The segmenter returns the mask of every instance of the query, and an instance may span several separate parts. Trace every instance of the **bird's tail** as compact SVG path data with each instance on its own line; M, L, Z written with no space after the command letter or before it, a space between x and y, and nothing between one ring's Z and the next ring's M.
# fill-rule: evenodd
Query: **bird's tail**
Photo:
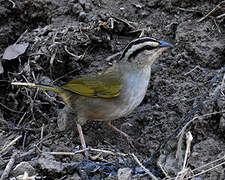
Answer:
M61 93L61 92L60 88L56 87L48 86L50 85L36 84L32 83L18 82L13 82L10 84L15 85L26 86L35 87L47 90L53 91L57 93Z
M55 92L62 97L63 100L71 107L72 107L71 97L74 97L75 97L74 93L73 96L71 95L73 94L69 91L68 91L56 86L56 87L51 86L47 85L39 84L30 83L20 82L13 82L10 84L14 85L18 85L25 86L35 87L47 90L53 91Z

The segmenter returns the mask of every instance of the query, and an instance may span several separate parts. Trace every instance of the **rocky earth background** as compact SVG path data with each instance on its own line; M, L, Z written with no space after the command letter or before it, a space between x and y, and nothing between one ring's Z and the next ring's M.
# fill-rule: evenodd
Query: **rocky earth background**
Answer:
M198 1L188 0L139 0L119 1L109 0L57 0L53 1L47 0L0 0L0 134L0 179L57 179L150 179L150 177L157 179L174 179L179 175L185 177L194 177L199 180L204 179L224 179L225 149L225 138L224 134L225 126L224 76L225 48L225 2L220 0L202 0ZM139 143L140 147L135 149L129 146L126 140L110 129L102 122L88 122L83 128L86 142L90 149L91 158L86 159L82 153L73 153L80 149L80 143L77 131L74 127L60 125L60 121L66 118L70 119L70 113L61 98L54 93L32 88L12 86L11 81L25 81L59 85L74 77L91 72L99 72L107 67L111 66L127 43L141 35L153 37L173 43L176 47L171 51L165 52L152 67L152 75L147 94L141 105L129 116L113 121L114 125L126 132ZM187 131L189 136L189 141L185 140ZM10 52L5 50L12 44ZM189 155L186 159L185 152Z

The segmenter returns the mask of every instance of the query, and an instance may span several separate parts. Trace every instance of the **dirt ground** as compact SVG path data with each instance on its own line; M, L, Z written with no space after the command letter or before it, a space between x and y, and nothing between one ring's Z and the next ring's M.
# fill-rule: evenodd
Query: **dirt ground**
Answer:
M29 180L25 176L41 179L59 180L66 179L151 179L147 171L151 173L158 179L174 179L179 173L186 177L193 176L197 179L225 179L225 138L224 134L225 126L224 68L225 60L225 2L218 0L203 0L199 1L189 0L138 0L119 1L109 0L105 1L99 0L32 0L0 0L0 7L0 139L0 173L1 179L20 179ZM175 48L164 53L152 67L152 75L147 93L141 105L131 114L126 117L113 121L114 125L127 133L139 143L140 147L135 149L129 146L125 139L107 127L104 122L91 121L84 125L83 129L87 145L91 148L90 153L93 157L99 154L98 150L108 150L94 159L86 159L82 153L73 154L77 150L81 149L79 137L75 124L65 127L59 123L64 118L70 119L71 113L61 98L54 93L37 89L11 85L12 81L23 81L60 85L74 77L92 72L99 72L110 66L117 60L119 56L111 57L115 54L122 51L126 44L141 35L148 36L174 43ZM14 43L19 44L30 43L25 52L15 59L2 60L6 48ZM185 164L186 140L186 134L189 130L193 138L190 148L190 154ZM147 172L141 168L135 157L146 167ZM71 154L53 154L49 152L67 152ZM183 138L177 134L187 125L183 132Z

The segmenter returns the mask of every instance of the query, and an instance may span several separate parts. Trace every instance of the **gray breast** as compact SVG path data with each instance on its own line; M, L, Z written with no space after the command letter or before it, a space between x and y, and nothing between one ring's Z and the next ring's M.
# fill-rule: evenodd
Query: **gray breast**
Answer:
M119 115L124 116L132 112L142 101L146 93L150 77L150 68L145 68L143 69L130 72L123 75L123 86L121 90L121 92L119 96L120 100L120 104L117 110L121 114Z

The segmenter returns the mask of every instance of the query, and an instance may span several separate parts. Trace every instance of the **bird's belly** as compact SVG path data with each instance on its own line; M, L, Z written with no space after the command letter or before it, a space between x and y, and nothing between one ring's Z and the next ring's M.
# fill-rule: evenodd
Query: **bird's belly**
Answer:
M85 116L87 120L97 120L101 121L112 120L125 116L131 113L142 101L144 97L146 90L141 90L138 92L134 92L136 91L130 92L129 91L130 96L126 98L122 97L115 98L111 99L106 99L102 100L98 103L95 103L95 101L99 101L97 99L93 99L92 103L88 106L91 108L86 108L85 112Z

